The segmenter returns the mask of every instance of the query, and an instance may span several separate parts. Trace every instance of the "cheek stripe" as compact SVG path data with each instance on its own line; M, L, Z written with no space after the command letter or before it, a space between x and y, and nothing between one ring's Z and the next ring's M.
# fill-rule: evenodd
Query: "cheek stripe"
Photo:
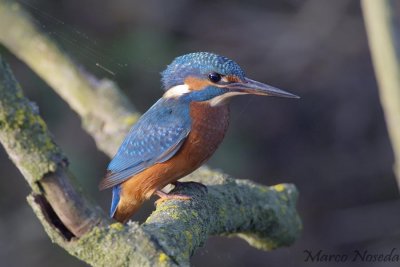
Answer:
M190 92L189 87L187 84L181 84L183 85L178 85L171 88L164 93L163 98L177 98L185 94Z

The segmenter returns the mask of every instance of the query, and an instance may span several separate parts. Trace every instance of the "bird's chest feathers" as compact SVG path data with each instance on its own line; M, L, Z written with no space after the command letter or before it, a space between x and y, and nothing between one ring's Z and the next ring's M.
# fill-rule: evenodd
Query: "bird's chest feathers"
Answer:
M224 105L213 107L212 108L208 102L192 102L190 105L190 114L192 122L190 133L188 137L187 144L190 148L189 158L197 158L201 161L207 160L214 152L222 141L229 125L229 105Z

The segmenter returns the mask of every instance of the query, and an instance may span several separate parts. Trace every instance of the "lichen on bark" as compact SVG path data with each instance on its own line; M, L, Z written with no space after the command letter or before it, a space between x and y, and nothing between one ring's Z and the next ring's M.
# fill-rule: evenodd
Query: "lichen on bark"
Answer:
M7 151L11 159L17 164L21 166L21 171L31 186L49 172L54 172L59 164L66 161L65 157L58 146L54 142L49 133L45 123L40 117L38 113L38 108L35 103L31 102L24 98L22 90L12 75L10 69L0 57L0 130L1 139L4 140L3 145Z

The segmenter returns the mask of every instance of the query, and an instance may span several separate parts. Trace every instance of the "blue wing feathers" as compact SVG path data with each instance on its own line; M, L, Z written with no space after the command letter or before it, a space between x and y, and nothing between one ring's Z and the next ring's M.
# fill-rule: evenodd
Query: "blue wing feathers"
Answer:
M123 182L127 179L151 166L156 163L163 162L171 158L179 149L186 138L190 131L191 125L189 106L187 103L180 103L173 99L165 99L161 98L147 111L131 129L115 156L110 163L108 167L109 172L100 184L101 189L112 187Z

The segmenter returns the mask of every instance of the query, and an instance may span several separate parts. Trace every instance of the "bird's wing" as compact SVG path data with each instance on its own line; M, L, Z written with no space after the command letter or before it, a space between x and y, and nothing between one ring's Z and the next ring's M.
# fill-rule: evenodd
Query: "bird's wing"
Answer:
M108 166L108 173L99 185L100 190L112 187L123 182L136 174L157 163L166 161L172 157L180 148L190 131L191 123L188 105L176 103L171 103L171 100L160 99L157 103L152 106L139 120L132 128L120 147L117 153Z

